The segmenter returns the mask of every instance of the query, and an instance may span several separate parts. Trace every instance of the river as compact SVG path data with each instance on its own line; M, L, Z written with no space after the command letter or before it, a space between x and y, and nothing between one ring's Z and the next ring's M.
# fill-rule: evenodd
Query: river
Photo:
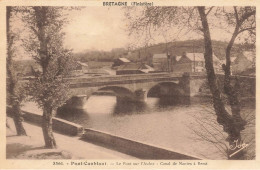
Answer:
M175 151L204 159L226 159L226 155L223 149L227 144L225 140L227 136L223 132L222 127L216 123L216 117L212 108L211 99L202 97L196 97L189 99L180 99L172 98L162 99L149 97L145 103L117 103L115 96L96 96L94 95L90 97L85 105L84 110L68 109L59 109L56 116L81 125L86 128L90 128L116 135L141 142L143 142ZM251 99L242 104L242 112L249 117L254 117L255 113L255 100ZM246 133L250 133L250 140L254 139L255 131L254 123L253 125L246 129ZM36 111L38 108L32 103L27 103L23 106L25 110ZM218 141L217 145L209 142L206 141ZM254 146L252 144L253 150L254 152Z

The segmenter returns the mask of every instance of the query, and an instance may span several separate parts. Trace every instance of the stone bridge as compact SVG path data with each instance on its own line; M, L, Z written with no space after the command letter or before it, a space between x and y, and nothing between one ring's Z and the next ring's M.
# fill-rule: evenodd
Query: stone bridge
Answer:
M206 75L204 74L192 74L186 73L182 74L172 73L155 73L151 74L138 74L110 76L94 77L82 78L72 78L68 79L70 82L71 99L66 102L67 104L72 105L78 108L81 108L86 100L93 94L114 94L117 98L117 102L135 102L146 101L147 97L175 97L179 96L183 97L190 97L198 95L201 95L201 89L207 84ZM242 87L241 86L242 95L255 95L255 77L243 76L235 77L237 76L232 76L233 80L238 78L241 83ZM223 75L218 75L219 85L222 90L223 80Z
M180 74L158 73L153 74L139 74L131 75L109 76L98 77L84 78L73 78L69 79L70 83L71 91L72 98L66 103L74 105L81 105L81 103L93 94L105 94L107 92L116 96L118 101L137 102L142 101L146 101L147 96L155 97L166 96L191 96L192 94L190 91L190 74Z

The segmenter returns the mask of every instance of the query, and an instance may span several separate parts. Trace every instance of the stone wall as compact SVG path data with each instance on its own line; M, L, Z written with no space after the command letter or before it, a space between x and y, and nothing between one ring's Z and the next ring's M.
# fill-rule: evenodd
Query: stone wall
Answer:
M61 119L54 117L53 120L53 130L62 134L73 136L75 136L79 135L83 133L83 127L77 124ZM28 112L26 111L22 111L23 117L25 121L32 123L36 125L41 126L42 122L42 116L37 114ZM7 107L7 115L12 117L11 112L11 108L9 107Z
M169 159L180 160L198 160L199 158L185 154L173 151L148 144L142 143L128 139L102 132L91 129L85 129L84 133L81 139L85 141L91 142L95 144L98 144L105 147L113 149L126 154L134 156L141 159L164 159L171 160Z

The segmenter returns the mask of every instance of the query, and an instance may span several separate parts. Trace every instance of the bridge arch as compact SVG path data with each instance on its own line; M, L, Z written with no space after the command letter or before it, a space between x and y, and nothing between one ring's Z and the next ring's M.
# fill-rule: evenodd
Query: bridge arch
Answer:
M83 109L85 104L89 98L93 95L112 95L116 96L118 102L119 101L131 101L135 100L135 94L129 89L125 87L119 86L102 86L104 87L96 88L89 88L78 90L79 92L80 90L82 95L72 94L70 98L67 100L63 106L69 108Z
M134 97L134 93L129 89L124 87L118 86L107 86L100 88L91 94L97 94L99 92L105 91L109 92L113 92L115 96L120 97L127 97L132 98Z

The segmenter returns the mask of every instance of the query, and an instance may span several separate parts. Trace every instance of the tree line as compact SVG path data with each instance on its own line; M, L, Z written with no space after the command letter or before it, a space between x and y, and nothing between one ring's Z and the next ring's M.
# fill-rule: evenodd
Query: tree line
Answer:
M103 62L112 62L116 59L121 57L125 57L133 61L143 61L148 63L153 54L165 53L169 52L172 55L176 55L180 56L183 52L187 52L191 53L193 52L200 53L204 53L203 39L198 40L194 40L178 41L168 42L167 49L166 48L166 43L160 43L152 45L146 47L142 47L130 50L124 49L125 48L112 49L111 51L91 50L81 52L73 53L73 57L77 60L84 62L94 61ZM245 43L243 44L234 44L231 55L233 57L237 57L242 55L243 51L249 51L255 49L254 44L250 43ZM225 47L227 46L228 42L212 40L214 54L220 59L225 59Z

